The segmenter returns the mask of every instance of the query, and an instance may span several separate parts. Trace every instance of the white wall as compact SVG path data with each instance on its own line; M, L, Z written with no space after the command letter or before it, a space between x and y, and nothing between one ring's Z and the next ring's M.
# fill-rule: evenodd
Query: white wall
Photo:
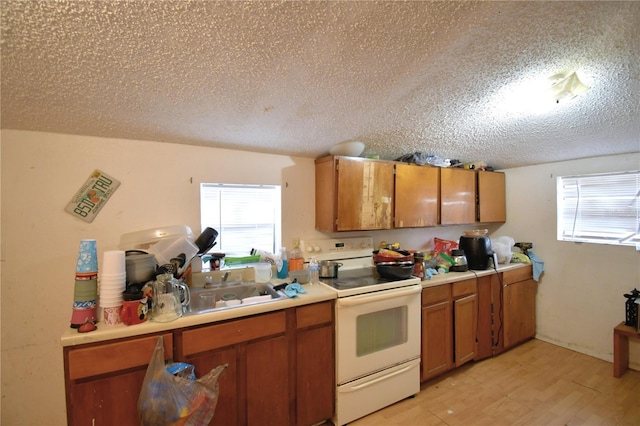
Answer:
M2 425L66 425L61 336L68 327L71 313L76 256L80 238L96 238L100 257L103 251L117 249L120 234L160 226L186 224L198 235L200 230L199 205L199 182L261 183L282 185L284 241L291 241L294 236L314 237L314 176L313 159L139 141L97 138L19 131L2 131L2 252L1 311L2 359ZM121 185L90 225L64 212L64 208L94 169L99 169L121 181Z
M467 227L447 227L323 235L314 230L314 170L313 159L141 141L99 138L4 130L1 134L1 238L1 370L2 388L1 423L5 425L66 425L61 336L68 327L73 299L74 272L79 239L97 238L99 252L116 249L121 234L158 226L186 224L199 233L199 182L282 184L283 216L283 244L291 242L294 237L315 238L370 234L375 241L400 242L403 248L431 248L434 236L456 240ZM508 221L495 235L509 235L518 241L534 241L536 253L545 260L547 271L540 284L539 301L539 332L541 338L607 359L611 358L611 328L624 318L623 293L638 285L638 255L631 249L582 246L555 242L555 191L548 176L575 164L563 163L507 171ZM84 223L64 212L64 207L94 169L100 169L121 181L120 187L91 224ZM576 162L575 167L590 173L604 163L618 170L638 167L639 156ZM583 269L575 266L579 258Z
M517 241L528 241L534 244L533 252L545 262L545 271L538 286L537 307L537 338L609 361L613 360L613 328L625 319L625 299L622 295L635 288L640 288L640 253L633 247L623 247L595 244L580 244L556 240L556 176L634 170L640 169L640 153L554 163L506 170L507 194L507 223L498 230L496 234L518 235ZM630 343L630 366L636 370L640 369L640 344L633 339Z

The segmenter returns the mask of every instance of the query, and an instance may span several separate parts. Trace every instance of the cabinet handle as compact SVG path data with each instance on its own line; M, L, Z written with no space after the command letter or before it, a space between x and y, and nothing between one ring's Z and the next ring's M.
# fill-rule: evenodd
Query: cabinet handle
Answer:
M398 375L402 374L418 366L419 362L415 363L416 359L408 365L399 370L387 375L382 376L373 380L351 387L340 392L346 392L344 393L353 392L362 389L380 382L394 377Z

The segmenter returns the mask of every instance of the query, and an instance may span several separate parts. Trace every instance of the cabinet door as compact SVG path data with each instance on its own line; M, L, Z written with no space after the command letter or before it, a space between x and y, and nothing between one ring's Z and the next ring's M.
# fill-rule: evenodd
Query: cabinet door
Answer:
M421 382L448 371L452 366L452 326L451 301L445 300L422 308L422 367Z
M300 425L308 425L317 424L332 417L334 409L335 376L334 361L333 326L329 325L321 327L298 331L297 336L296 353L297 361L296 394L297 418L295 424Z
M320 231L331 232L335 231L336 221L336 203L337 191L335 179L335 165L333 156L327 156L315 160L315 228Z
M289 414L290 400L295 397L289 390L289 368L288 345L285 336L270 339L248 344L246 350L246 391L247 425L278 426L291 424Z
M439 191L440 168L436 167L411 165L398 163L395 167L395 228L421 227L434 226L438 224Z
M504 286L504 343L505 349L512 347L524 341L534 337L536 332L536 307L535 300L536 296L537 284L534 280L529 279Z
M474 360L480 360L486 358L491 357L493 353L494 338L493 317L493 308L491 279L495 274L483 276L477 278L478 285L477 290L478 318L476 354Z
M478 220L481 222L506 222L506 206L505 183L505 177L504 173L496 172L478 171Z
M337 214L336 231L343 231L386 229L391 229L392 225L393 187L394 183L393 173L394 164L390 162L379 161L345 157L338 157L337 162Z
M441 218L440 223L444 225L463 224L475 223L476 215L476 176L474 170L469 170L454 168L442 168L440 171L441 188L440 213Z
M115 342L85 345L78 347L65 347L63 351L67 397L67 416L69 425L91 425L134 424L140 423L136 405L147 367L150 361L158 339L158 335L131 338ZM173 341L171 333L164 333L163 338L165 360L173 357Z
M229 364L227 370L220 378L219 383L220 391L218 403L211 425L281 425L290 423L289 406L290 408L288 341L286 337L286 315L284 311L269 313L180 331L178 339L178 352L180 360L196 365L196 374L201 375L222 364Z
M240 354L236 346L224 348L193 357L185 361L194 365L198 377L203 375L220 365L228 364L228 366L225 372L219 377L219 390L218 401L213 419L210 421L209 425L222 426L230 426L246 423L246 417L244 412L239 410L239 406L243 406L245 402L244 387L239 379L238 366L238 359ZM238 413L241 413L240 419Z
M454 364L456 367L474 359L475 354L476 342L477 295L473 294L453 301L454 317L454 334L455 338L454 347Z
M146 371L141 370L85 382L81 382L71 385L71 402L73 409L68 414L69 425L131 425L140 423L137 408L137 401Z

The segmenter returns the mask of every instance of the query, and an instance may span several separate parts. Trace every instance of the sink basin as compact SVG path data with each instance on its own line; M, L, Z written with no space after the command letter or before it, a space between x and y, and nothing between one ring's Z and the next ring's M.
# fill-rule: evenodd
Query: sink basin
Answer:
M231 282L223 286L206 288L192 288L190 291L190 303L186 312L186 315L203 313L244 307L261 303L269 303L275 301L282 300L288 296L280 291L276 291L270 283L235 283Z

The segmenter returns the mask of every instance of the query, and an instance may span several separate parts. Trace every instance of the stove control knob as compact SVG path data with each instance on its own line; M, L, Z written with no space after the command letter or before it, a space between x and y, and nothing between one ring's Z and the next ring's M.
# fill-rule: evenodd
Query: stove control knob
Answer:
M313 248L314 252L319 253L321 250L322 249L318 246L314 246Z
M363 249L365 249L369 247L369 245L365 242L361 242L360 244L360 248Z

